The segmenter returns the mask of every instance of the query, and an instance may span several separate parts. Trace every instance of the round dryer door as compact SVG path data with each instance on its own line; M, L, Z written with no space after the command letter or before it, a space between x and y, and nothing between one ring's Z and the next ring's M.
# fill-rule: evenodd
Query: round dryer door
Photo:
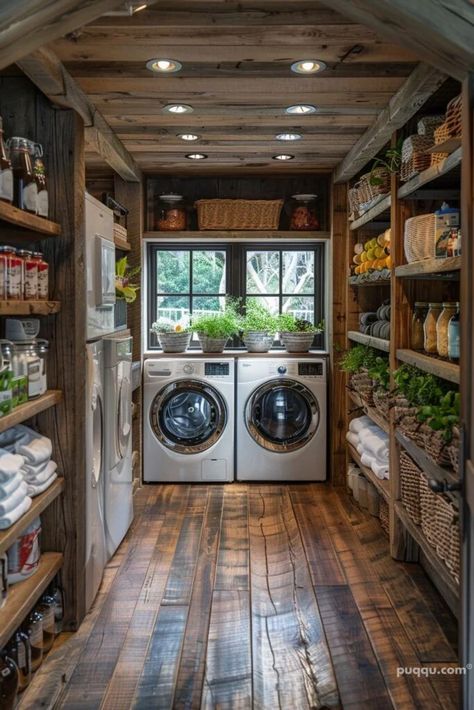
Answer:
M158 393L152 403L150 414L152 429L160 441L168 448L181 454L190 454L205 451L218 441L224 430L227 420L226 404L220 393L211 386L206 383L194 380L182 380L168 385Z
M131 418L132 416L131 401L132 403L131 384L127 376L123 376L120 381L118 397L116 432L117 440L117 451L121 460L126 456L130 443L132 424Z
M309 389L299 382L288 380L275 379L267 382L256 389L247 401L245 413L247 429L254 440L265 449L275 452L287 452L294 451L306 445L312 438L318 429L320 418L320 411L316 397Z

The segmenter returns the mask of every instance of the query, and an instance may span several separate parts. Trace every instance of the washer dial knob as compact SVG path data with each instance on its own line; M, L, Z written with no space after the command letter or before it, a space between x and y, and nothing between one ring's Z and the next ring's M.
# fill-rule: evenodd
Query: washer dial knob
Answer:
M189 364L185 364L183 367L183 371L184 373L189 375L194 373L194 369L193 365Z
M287 367L282 365L279 365L277 369L278 373L284 375L282 374L286 374L287 370Z

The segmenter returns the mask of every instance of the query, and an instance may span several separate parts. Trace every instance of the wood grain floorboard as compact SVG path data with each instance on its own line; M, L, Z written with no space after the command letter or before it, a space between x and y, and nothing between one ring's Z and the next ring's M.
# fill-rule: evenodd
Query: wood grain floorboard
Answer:
M226 488L225 494L216 575L214 590L249 590L249 546L247 486L240 484L234 486Z

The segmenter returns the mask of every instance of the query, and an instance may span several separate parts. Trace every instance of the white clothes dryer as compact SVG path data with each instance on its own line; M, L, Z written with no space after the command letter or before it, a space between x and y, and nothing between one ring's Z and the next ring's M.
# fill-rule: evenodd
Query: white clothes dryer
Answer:
M295 481L301 480L320 481L327 479L327 396L326 361L321 358L286 358L281 359L239 358L237 368L237 415L236 474L238 480Z
M224 482L234 480L234 408L235 372L234 359L182 359L170 360L160 359L147 359L144 364L144 413L143 434L144 482Z

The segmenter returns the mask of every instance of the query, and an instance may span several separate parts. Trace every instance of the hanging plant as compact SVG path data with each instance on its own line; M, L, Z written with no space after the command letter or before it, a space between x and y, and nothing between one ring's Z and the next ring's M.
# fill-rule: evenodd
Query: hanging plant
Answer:
M369 179L369 183L373 186L381 186L384 182L383 178L377 176L377 169L383 168L391 174L396 174L400 171L402 159L402 151L403 139L399 138L395 147L387 149L383 157L376 158L371 168Z

